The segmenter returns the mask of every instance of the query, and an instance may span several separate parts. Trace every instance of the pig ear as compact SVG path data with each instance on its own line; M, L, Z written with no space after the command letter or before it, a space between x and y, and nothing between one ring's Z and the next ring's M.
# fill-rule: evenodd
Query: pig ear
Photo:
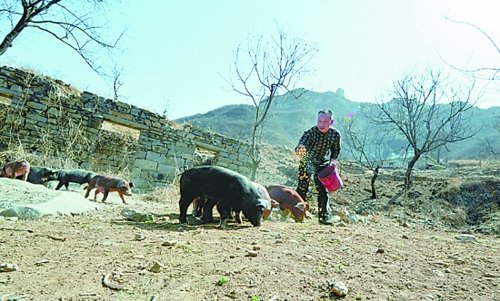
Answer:
M269 210L271 210L272 209L271 204L268 200L264 200L263 198L263 202L262 202L264 206L264 209Z
M305 204L303 203L297 203L297 205L295 205L295 208L297 208L302 212L306 211L305 210Z
M267 209L268 208L270 208L270 202L268 200L259 198L258 200L257 207L263 207Z

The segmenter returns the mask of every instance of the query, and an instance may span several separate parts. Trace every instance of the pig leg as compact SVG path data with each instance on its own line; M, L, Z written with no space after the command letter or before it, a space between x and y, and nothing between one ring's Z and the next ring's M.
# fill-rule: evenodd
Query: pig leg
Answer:
M179 217L180 223L186 223L187 221L187 210L188 208L191 204L194 198L195 197L187 197L182 195L182 193L181 192L181 197L179 201L179 205L180 213Z
M234 214L235 214L234 218L237 223L239 224L243 223L241 221L241 218L240 211L236 211L235 209Z
M199 218L202 216L203 212L203 207L206 201L204 198L199 197L195 197L192 202L193 208L192 215L195 217Z
M97 195L101 192L97 189L96 188L94 195L94 202L98 201L97 200Z
M220 222L219 227L223 229L227 229L227 223L230 215L231 207L226 204L225 204L222 202L218 202L217 205L217 209L219 212L221 217L220 218Z
M218 202L210 199L206 199L205 203L203 207L203 214L202 221L206 223L210 223L214 221L213 214L213 209L214 207L217 203Z
M119 191L118 192L118 193L121 199L124 204L127 204L125 200L123 192Z
M102 200L103 203L107 198L109 193L109 192L108 188L107 190L106 188L104 191L104 196Z
M29 173L25 173L23 176L23 181L27 181Z
M94 188L93 185L89 184L89 187L88 185L87 190L84 197L87 198L89 195L91 190Z
M10 173L11 177L11 179L15 179L16 177L16 172L13 168L11 171L11 175Z
M59 181L58 185L56 186L55 190L59 190L64 184L65 186L65 182L63 181Z

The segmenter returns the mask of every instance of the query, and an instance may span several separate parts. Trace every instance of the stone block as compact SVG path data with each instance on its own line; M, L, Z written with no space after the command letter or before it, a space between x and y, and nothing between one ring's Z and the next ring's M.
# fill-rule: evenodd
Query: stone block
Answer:
M161 173L171 174L175 174L178 168L174 166L165 164L158 164L158 166L157 171Z
M144 159L136 159L134 163L134 167L139 168L143 170L156 170L158 165L158 163L156 162Z
M165 160L165 155L155 152L151 151L147 151L146 154L146 159L149 160L159 162L164 162Z
M57 109L52 107L47 110L47 113L50 117L50 115L55 116L60 116L61 114L61 110Z
M138 159L146 159L146 152L144 151L136 151L134 157Z

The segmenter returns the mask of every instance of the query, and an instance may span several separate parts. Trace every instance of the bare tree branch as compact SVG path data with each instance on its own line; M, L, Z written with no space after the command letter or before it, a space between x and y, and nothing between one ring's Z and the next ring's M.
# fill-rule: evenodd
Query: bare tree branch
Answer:
M16 5L5 2L0 5L0 15L6 15L10 22L12 27L0 43L0 55L3 55L13 44L16 38L27 28L32 28L48 34L58 40L78 53L87 64L91 68L99 74L103 75L99 66L95 61L94 53L93 51L95 47L108 50L115 48L122 36L123 32L111 43L104 41L101 37L99 32L103 27L92 24L93 16L87 12L83 6L80 7L76 6L70 7L62 3L71 3L67 0L22 0L21 3ZM85 3L93 3L97 5L103 1L99 0L86 0L88 1L72 2L77 5L81 5Z
M234 69L235 79L226 80L234 91L249 98L255 108L255 116L251 138L251 157L253 162L252 177L253 178L260 162L260 157L257 144L263 127L272 105L274 98L293 89L294 84L310 71L308 67L317 49L299 39L290 37L284 30L277 28L277 35L268 42L262 34L254 40L249 39L244 47L240 43L235 51Z
M447 62L441 57L442 60L448 65L454 69L458 71L470 74L474 77L479 79L494 80L500 80L500 66L496 67L489 66L485 67L469 68L460 68L454 65ZM444 18L452 22L469 26L480 32L490 43L500 56L500 48L492 37L480 27L474 24L464 21L455 20L445 16Z

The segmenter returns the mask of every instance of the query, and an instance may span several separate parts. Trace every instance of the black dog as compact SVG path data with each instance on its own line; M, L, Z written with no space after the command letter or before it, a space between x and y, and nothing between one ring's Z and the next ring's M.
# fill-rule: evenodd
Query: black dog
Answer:
M180 184L180 198L179 202L180 212L180 222L185 223L188 208L195 198L202 198L210 200L216 200L217 209L221 217L220 227L225 228L230 215L231 209L237 212L242 211L246 218L255 226L260 226L264 209L266 204L265 200L261 199L260 194L248 178L236 172L223 167L213 166L199 166L187 170L181 175ZM204 205L204 211L208 211L206 206L213 207L213 203L210 201Z

